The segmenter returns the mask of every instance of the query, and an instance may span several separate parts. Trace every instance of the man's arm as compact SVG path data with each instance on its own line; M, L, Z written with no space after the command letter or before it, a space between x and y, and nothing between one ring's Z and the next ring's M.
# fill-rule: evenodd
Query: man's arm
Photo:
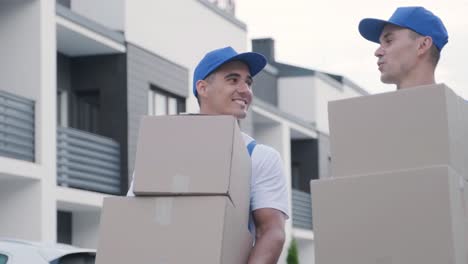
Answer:
M248 264L276 264L281 253L285 239L285 233L284 229L286 217L282 211L270 208L263 208L253 211L253 217L256 228L256 239L255 244L249 256Z

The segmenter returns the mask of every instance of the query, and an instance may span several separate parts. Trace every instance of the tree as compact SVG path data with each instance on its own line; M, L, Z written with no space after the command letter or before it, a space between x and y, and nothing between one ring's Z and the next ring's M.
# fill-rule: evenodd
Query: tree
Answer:
M287 259L287 263L290 264L299 264L298 253L297 244L294 238L291 241L288 251Z

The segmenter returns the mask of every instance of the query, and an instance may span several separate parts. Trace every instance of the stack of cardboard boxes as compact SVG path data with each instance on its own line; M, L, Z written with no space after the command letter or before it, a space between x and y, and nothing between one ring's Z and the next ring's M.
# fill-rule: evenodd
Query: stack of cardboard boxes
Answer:
M432 264L467 264L467 211L468 191L464 190L468 175L468 104L443 84L414 88L381 94L332 102L329 106L330 135L332 160L332 179L311 181L311 189L314 225L316 264L356 263L363 264L417 263Z
M106 198L101 218L100 235L97 256L97 264L136 263L218 263L233 264L246 263L252 244L252 237L248 229L250 186L251 162L236 120L229 116L191 116L144 117L142 121L138 142L134 176L134 192L137 197L122 197Z

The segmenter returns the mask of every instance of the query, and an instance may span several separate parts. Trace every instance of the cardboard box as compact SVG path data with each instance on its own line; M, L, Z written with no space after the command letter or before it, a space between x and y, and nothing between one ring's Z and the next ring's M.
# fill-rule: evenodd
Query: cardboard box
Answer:
M355 263L364 264L389 263L408 264L420 263L429 264L466 264L466 244L464 236L463 201L459 175L447 165L426 168L360 176L336 178L311 181L311 188L314 230L316 264L327 264Z
M468 174L468 101L460 97L458 97L458 106L460 110L461 114L462 122L462 129L461 133L460 133L462 137L461 144L461 149L463 152L464 162L462 163L466 166L464 168L466 173ZM467 176L466 174L464 179L468 181L468 175Z
M250 188L251 161L236 120L231 116L211 116L189 115L187 116L170 116L144 117L141 124L135 163L134 193L138 196L171 195L229 195L236 205L249 206Z
M246 263L252 244L252 237L248 230L248 211L241 211L235 208L227 196L202 196L198 197L182 196L175 197L119 197L105 198L101 221L96 264L107 264L150 263L160 264L179 263L214 263L233 264Z
M462 146L467 143L468 137L463 132L463 111L458 97L448 88L441 84L400 90L399 91L329 102L330 139L332 175L338 177L414 168L437 165L450 165L460 174L468 178L466 167L468 158L466 151Z

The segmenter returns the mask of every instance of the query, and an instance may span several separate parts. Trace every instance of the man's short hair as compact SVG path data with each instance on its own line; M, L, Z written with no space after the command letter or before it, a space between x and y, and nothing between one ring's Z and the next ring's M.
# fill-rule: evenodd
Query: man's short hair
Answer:
M211 73L207 76L206 77L206 78L202 80L204 80L209 83L211 83L213 81L214 75L215 75L217 71L215 71ZM200 97L198 96L196 96L197 101L199 106L201 105L200 102Z
M440 50L436 47L434 43L432 43L432 44L429 51L430 53L431 62L433 63L434 67L437 66L438 63L440 59ZM418 33L413 31L414 30L409 30L410 33L409 34L412 39L416 39L420 37L424 37L424 36Z

